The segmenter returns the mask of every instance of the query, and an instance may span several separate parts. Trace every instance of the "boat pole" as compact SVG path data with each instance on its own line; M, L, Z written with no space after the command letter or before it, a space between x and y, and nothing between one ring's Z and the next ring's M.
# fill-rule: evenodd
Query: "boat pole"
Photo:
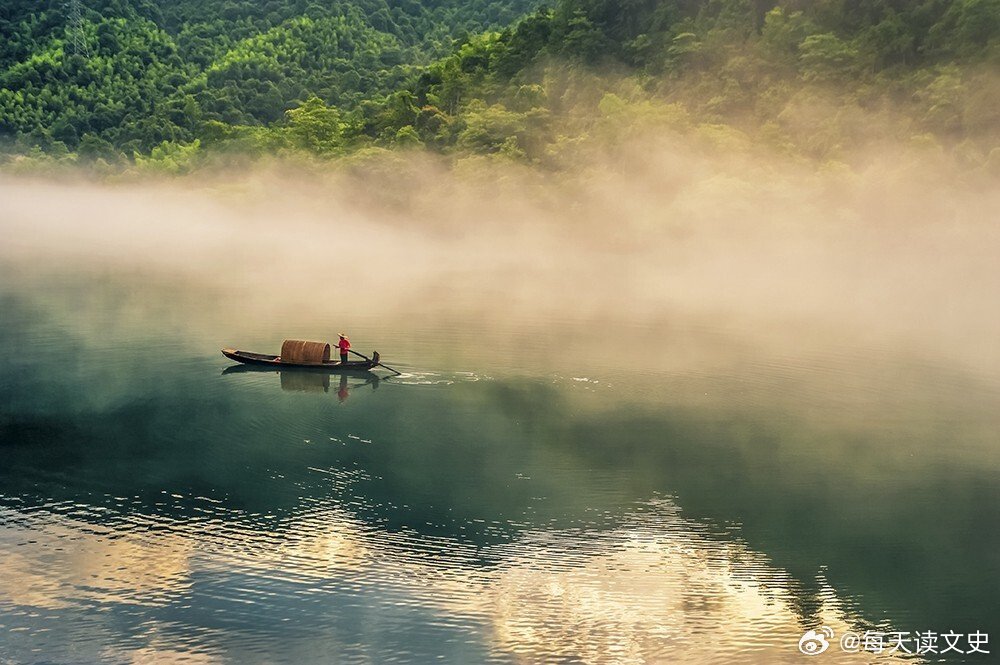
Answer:
M387 366L380 362L378 362L377 365L394 372L397 375L401 375L403 373L391 367ZM348 351L354 354L363 358L367 361L371 362L371 359L364 355L349 348Z

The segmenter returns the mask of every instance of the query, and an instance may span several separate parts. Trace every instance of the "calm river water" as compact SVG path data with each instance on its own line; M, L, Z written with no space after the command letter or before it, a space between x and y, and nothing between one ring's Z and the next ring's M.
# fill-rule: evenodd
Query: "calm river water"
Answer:
M875 656L843 647L844 633L954 633L963 652L976 632L1000 641L1000 382L996 373L888 344L832 341L803 348L757 347L734 325L629 320L598 326L560 316L511 314L499 336L493 325L450 312L405 318L342 293L306 325L251 299L233 306L234 292L130 270L79 270L9 260L2 270L0 313L0 663L188 662L201 663L565 662L620 663L813 662L797 648L805 631L826 626L835 633L819 662L870 662ZM223 345L276 353L283 336L332 339L346 325L358 350L377 350L404 375L392 378L241 371L217 352ZM887 638L881 661L904 656ZM967 662L995 662L996 655L972 654Z

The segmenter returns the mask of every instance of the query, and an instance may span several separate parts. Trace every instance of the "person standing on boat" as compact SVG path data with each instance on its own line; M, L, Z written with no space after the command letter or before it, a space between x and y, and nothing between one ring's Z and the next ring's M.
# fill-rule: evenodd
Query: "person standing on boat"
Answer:
M338 346L340 351L340 355L341 363L348 363L348 352L351 346L347 336L340 332Z

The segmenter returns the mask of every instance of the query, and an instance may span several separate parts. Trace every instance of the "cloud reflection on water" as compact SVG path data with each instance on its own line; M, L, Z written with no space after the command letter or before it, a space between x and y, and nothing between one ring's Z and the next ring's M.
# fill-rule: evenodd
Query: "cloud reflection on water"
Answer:
M221 662L241 653L252 660L304 662L320 651L334 656L348 648L329 627L352 622L348 615L372 603L395 603L424 622L444 624L466 641L480 642L492 661L578 660L590 663L800 662L796 641L807 627L828 625L839 635L864 623L827 587L805 607L795 581L739 541L719 538L682 516L672 503L662 498L639 507L613 532L578 530L527 531L514 541L482 550L447 539L373 529L332 506L316 506L283 524L279 534L232 527L221 511L197 522L128 518L104 528L43 509L22 516L3 533L9 555L0 564L0 599L13 619L42 607L52 619L48 634L25 635L9 643L24 648L38 644L53 658L69 646L116 660L136 662ZM132 623L130 648L102 643L113 630L107 621ZM184 614L195 603L212 607L228 616L215 630L203 613ZM868 662L865 656L831 652L825 662ZM292 592L313 609L307 616L282 599ZM60 615L85 610L86 620L60 627ZM260 621L283 633L279 643L256 628ZM180 619L155 612L157 606L169 606ZM447 645L433 651L449 657ZM373 626L374 635L391 626Z

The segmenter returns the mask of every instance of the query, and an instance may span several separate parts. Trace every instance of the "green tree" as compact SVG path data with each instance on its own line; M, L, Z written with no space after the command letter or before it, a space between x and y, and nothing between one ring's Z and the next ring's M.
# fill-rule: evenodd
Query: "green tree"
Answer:
M291 146L319 154L332 154L340 150L344 145L343 128L340 111L336 107L327 106L319 97L311 97L301 106L286 112L288 130Z
M847 43L830 33L807 36L799 46L799 59L802 77L808 81L843 80L858 72L860 62L860 55L857 48Z

